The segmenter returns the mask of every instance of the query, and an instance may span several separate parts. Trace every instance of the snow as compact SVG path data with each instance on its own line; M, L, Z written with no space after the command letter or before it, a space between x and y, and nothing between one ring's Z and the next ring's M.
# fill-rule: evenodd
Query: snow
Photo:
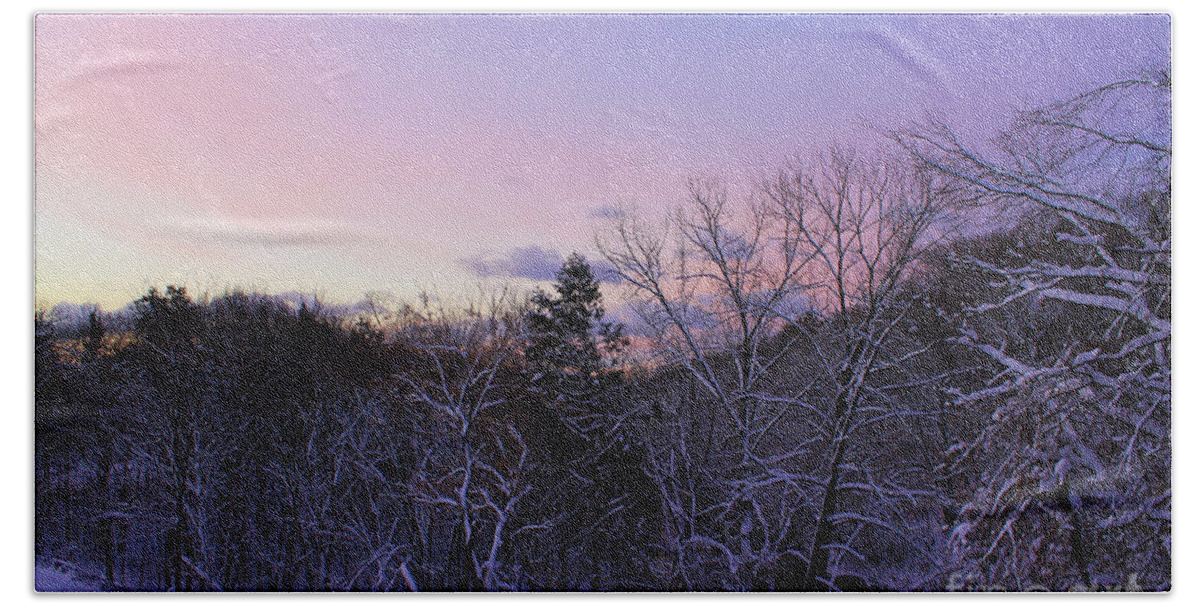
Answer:
M86 592L103 591L98 584L78 579L74 574L62 566L54 566L39 563L35 565L35 591L40 592Z

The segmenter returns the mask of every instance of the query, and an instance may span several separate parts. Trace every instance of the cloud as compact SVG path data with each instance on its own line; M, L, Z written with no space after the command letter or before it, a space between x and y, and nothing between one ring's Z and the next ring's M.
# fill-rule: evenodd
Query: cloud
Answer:
M616 268L604 260L595 260L589 259L588 262L596 279L602 283L619 284L622 282L620 275Z
M279 246L298 245L335 245L361 241L363 236L350 226L342 222L318 220L305 220L226 218L217 219L195 218L160 224L159 228L167 232L202 242L244 245Z
M513 248L500 257L492 256L485 257L481 255L459 261L461 264L470 269L481 277L504 276L537 280L553 280L564 259L562 255L556 251L544 249L535 245Z
M623 207L612 205L602 205L592 209L588 213L589 217L599 219L618 219L624 216L627 212Z
M560 252L535 245L521 247L516 247L501 255L479 255L458 261L462 265L471 270L477 275L484 278L498 276L531 279L537 281L553 281L566 258ZM604 261L588 260L594 275L600 282L619 283L619 277L614 268Z

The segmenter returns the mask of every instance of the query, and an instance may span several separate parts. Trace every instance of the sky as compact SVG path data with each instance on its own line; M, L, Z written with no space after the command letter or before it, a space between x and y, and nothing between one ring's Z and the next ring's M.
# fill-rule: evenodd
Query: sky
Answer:
M606 16L436 15L40 15L36 18L34 47L35 231L35 301L40 308L63 302L95 302L111 310L169 282L215 293L234 287L264 291L318 293L331 301L352 302L373 291L410 297L419 291L465 292L482 283L546 284L567 252L596 256L593 236L614 206L631 206L659 216L685 200L689 179L724 180L736 194L787 162L839 144L869 150L881 145L880 131L938 115L970 138L984 139L1008 123L1017 108L1041 105L1117 79L1160 69L1170 63L1171 21L1163 15L610 15Z

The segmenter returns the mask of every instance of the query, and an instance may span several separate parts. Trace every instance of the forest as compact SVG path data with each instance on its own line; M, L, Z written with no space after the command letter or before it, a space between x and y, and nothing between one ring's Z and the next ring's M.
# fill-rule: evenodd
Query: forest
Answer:
M596 238L598 257L569 256L549 290L492 292L460 307L432 297L389 309L347 313L314 299L298 304L263 293L196 294L181 285L150 289L124 313L94 311L79 323L39 310L35 325L35 551L38 562L66 567L103 589L154 591L1165 591L1171 585L1171 89L1169 70L1097 88L1020 114L988 146L976 145L937 120L887 134L888 151L866 155L843 149L788 164L745 199L718 183L694 183L687 204L673 211L616 210ZM619 303L601 297L601 267L623 296Z

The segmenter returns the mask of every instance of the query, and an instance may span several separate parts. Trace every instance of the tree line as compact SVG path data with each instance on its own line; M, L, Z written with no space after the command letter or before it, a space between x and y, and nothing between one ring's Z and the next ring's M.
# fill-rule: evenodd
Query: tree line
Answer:
M604 262L619 277L628 327L609 321L593 269L581 255L569 256L551 289L525 297L506 291L457 309L430 299L379 315L338 316L319 305L239 292L195 299L182 286L148 290L123 326L96 312L80 327L67 327L40 313L35 334L35 548L38 556L75 563L113 590L722 590L769 591L1166 589L1170 587L1171 154L1169 72L1108 85L1018 116L988 149L973 148L942 123L892 132L893 156L865 156L843 149L787 166L743 202L718 184L693 184L688 204L659 219L623 209L596 240Z

